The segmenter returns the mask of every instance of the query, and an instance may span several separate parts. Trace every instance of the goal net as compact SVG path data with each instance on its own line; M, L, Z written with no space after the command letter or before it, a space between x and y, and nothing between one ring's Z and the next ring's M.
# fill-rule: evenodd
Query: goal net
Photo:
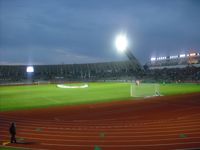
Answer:
M160 92L160 88L159 84L153 83L139 83L141 84L135 83L131 83L130 92L130 96L133 97L150 97L157 96L161 96Z

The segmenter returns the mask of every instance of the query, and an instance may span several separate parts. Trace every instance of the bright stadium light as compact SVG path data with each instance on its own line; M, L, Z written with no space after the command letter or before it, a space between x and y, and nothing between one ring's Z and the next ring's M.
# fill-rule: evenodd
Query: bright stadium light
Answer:
M192 56L196 56L196 53L191 53L188 55Z
M178 58L178 56L170 56L170 59L174 59Z
M126 34L121 34L117 36L115 42L116 47L119 52L123 52L126 51L126 50L128 46L128 42Z
M29 73L33 73L34 71L34 70L33 66L29 66L26 68L26 72Z
M187 56L184 54L180 54L180 58L183 58Z
M151 57L151 61L155 61L157 59L155 57Z

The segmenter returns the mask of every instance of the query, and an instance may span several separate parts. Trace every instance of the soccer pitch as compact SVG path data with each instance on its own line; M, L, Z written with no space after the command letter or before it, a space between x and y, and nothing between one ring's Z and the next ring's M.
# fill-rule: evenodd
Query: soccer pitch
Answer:
M112 101L125 100L134 100L134 97L131 97L130 91L131 83L107 83L101 82L103 83L88 83L88 88L58 88L55 84L43 85L37 85L15 86L0 86L0 111L7 111L23 109L41 108L46 107L54 106L75 105L90 103L96 103ZM159 84L159 90L162 95L172 95L190 93L196 92L200 92L200 85L196 84ZM139 92L147 91L150 85L154 88L154 84L141 84L140 86L144 87L139 89L141 90ZM76 84L69 84L72 85L78 85ZM132 83L133 87L135 85ZM149 94L145 96L150 96ZM145 86L142 85L149 85Z

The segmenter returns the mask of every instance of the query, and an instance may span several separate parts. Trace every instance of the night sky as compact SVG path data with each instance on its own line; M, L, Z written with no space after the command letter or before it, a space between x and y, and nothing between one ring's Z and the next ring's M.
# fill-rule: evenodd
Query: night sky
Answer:
M59 64L63 63L68 64L119 61L127 59L125 55L117 52L114 44L114 40L117 34L121 32L126 32L129 39L129 48L142 64L146 63L152 56L159 56L174 55L187 52L191 48L195 49L200 53L200 0L0 0L0 65L11 64Z

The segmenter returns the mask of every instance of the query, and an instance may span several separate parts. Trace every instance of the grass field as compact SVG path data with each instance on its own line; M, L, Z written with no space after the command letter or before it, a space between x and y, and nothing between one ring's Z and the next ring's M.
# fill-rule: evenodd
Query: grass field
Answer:
M130 83L88 83L89 87L81 89L66 89L58 88L55 84L45 85L19 86L0 86L0 111L7 111L23 109L38 108L54 106L65 105L75 105L89 103L93 103L110 101L134 99L134 98L130 96ZM196 92L200 92L200 85L196 84L160 84L159 87L160 93L163 95L170 95L190 93ZM154 88L154 85L146 84L142 84L139 92L149 91L149 88ZM145 96L151 96L149 95L144 95Z

